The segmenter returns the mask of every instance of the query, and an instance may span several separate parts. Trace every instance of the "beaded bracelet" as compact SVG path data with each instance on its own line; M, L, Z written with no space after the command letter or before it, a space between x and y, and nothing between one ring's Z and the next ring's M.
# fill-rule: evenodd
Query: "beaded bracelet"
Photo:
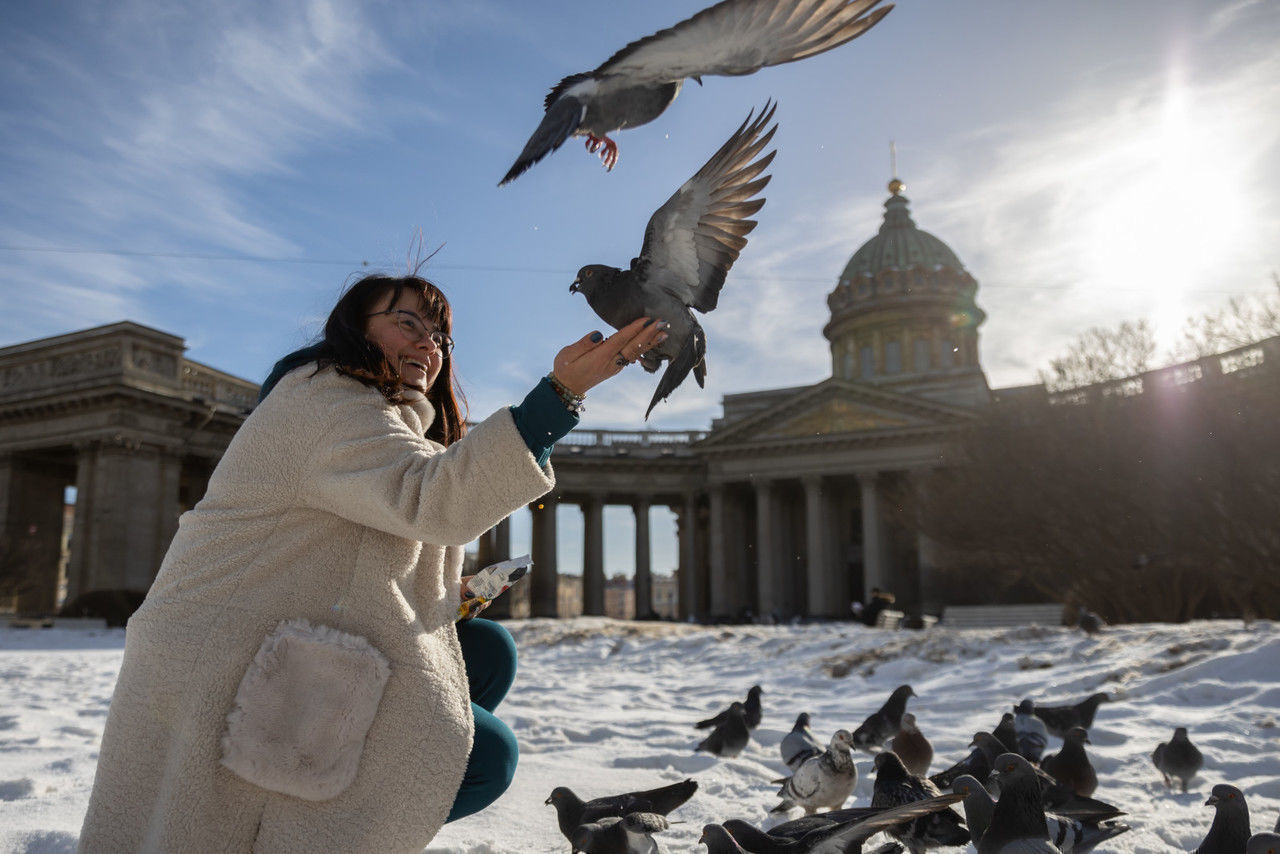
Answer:
M585 399L585 394L576 394L570 391L552 372L545 376L566 408L575 415L580 415L585 409L583 403Z

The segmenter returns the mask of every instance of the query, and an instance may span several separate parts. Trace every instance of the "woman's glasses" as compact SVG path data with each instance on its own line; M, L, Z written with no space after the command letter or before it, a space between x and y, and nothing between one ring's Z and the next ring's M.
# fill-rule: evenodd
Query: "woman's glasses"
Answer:
M370 317L386 314L393 315L400 329L415 345L428 337L446 358L450 355L454 347L454 340L448 335L438 330L428 330L421 319L413 313L403 309L392 309L371 314L367 317Z

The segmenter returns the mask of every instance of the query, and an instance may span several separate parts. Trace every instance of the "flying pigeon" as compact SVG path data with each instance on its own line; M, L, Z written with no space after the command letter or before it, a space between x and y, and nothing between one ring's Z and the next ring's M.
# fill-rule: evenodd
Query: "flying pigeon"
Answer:
M1046 829L1050 841L1060 849L1063 854L1086 854L1102 842L1128 831L1130 826L1109 821L1104 823L1094 819L1078 817L1065 817L1046 812ZM977 779L969 775L960 775L953 784L954 793L963 795L966 822L973 840L980 841L990 823L996 801Z
M582 824L597 822L610 817L620 817L632 813L642 812L666 815L690 799L699 786L692 778L680 782L653 789L597 798L584 802L568 787L556 787L544 803L556 806L558 827L566 839L572 840L572 832Z
M581 825L574 830L570 840L575 850L589 854L658 854L658 847L651 834L669 829L669 823L664 816L653 813L630 813L623 817L610 817Z
M897 755L887 750L876 755L874 762L876 775L873 788L872 806L891 807L936 797L943 793L927 779L909 773ZM913 854L922 854L929 847L963 845L971 840L961 818L953 810L944 810L888 829L888 833L904 845Z
M930 776L929 780L941 789L950 788L957 777L966 773L980 780L986 780L994 766L995 759L1002 753L1006 751L1002 744L990 733L977 732L970 744L973 749L969 755L949 768Z
M954 795L943 795L884 809L862 810L865 814L852 820L827 822L802 832L781 832L786 825L780 825L764 832L745 822L738 820L727 821L722 827L716 826L732 839L735 847L715 847L708 843L711 853L746 851L752 854L860 854L863 842L880 831L945 810L960 799ZM704 828L704 843L707 838L709 826ZM824 818L832 813L827 813L812 818Z
M977 854L1061 854L1060 849L1050 841L1039 786L1034 768L1018 753L1005 753L998 757L991 776L998 781L1001 795L992 812L989 824L977 845Z
M1280 854L1280 822L1277 823L1277 832L1260 832L1251 836L1247 843L1246 854Z
M933 748L929 741L919 730L914 715L910 713L903 713L900 731L889 741L889 749L898 755L910 773L921 776L926 775L933 756Z
M1234 786L1227 784L1218 784L1212 787L1210 796L1204 804L1215 808L1215 816L1206 837L1195 850L1194 854L1235 854L1246 850L1251 833L1248 808L1242 792Z
M617 146L608 136L610 132L640 126L657 118L676 97L686 77L700 81L705 75L748 75L764 67L799 60L839 46L866 32L892 9L891 5L872 10L881 0L725 0L671 27L627 45L594 71L570 75L559 82L546 96L544 117L499 185L509 183L572 136L585 136L588 151L599 154L610 171L618 160Z
M664 400L692 371L699 386L704 386L706 336L690 309L705 313L715 309L728 272L757 222L748 218L760 210L766 200L751 198L766 186L771 176L757 177L768 167L777 150L756 159L778 128L776 124L761 136L777 107L768 104L753 122L752 114L692 178L679 188L649 219L641 252L626 270L598 264L581 267L569 292L582 292L594 312L618 330L640 317L657 317L670 324L666 341L638 357L646 372L656 372L664 359L669 363L645 413L646 420L659 400Z
M1096 790L1098 782L1096 772L1085 750L1084 745L1090 743L1087 732L1084 728L1077 726L1067 732L1062 749L1058 752L1044 757L1041 763L1042 769L1051 775L1059 782L1070 787L1076 794L1086 797L1091 796Z
M1014 722L1018 748L1017 753L1030 762L1038 763L1042 756L1048 740L1046 724L1034 715L1035 703L1028 698L1022 700L1016 709Z
M799 714L792 729L782 740L779 745L783 761L793 773L807 758L821 754L824 749L819 741L815 738L810 727L811 718L809 713L805 712Z
M1016 730L1014 724L1014 715L1010 712L1005 712L996 728L991 733L1005 748L1003 752L1017 752Z
M1092 728L1097 709L1101 703L1110 702L1110 697L1105 693L1099 692L1074 705L1062 706L1034 706L1033 713L1044 722L1049 733L1059 738L1065 738L1067 732L1074 726L1080 726L1087 730Z
M784 780L778 794L783 801L770 812L783 812L797 805L804 808L806 815L811 815L821 808L840 809L852 793L857 783L857 770L851 755L852 746L850 733L846 730L838 730L833 736L828 747L822 754L808 758L795 769L792 775Z
M1204 761L1200 750L1190 741L1186 727L1177 727L1171 740L1158 745L1152 755L1153 763L1162 774L1166 785L1172 787L1175 778L1181 783L1181 790L1185 793L1191 780L1202 767Z
M744 704L735 701L725 713L726 717L721 724L717 725L708 736L696 746L695 751L705 751L723 758L735 758L742 752L749 740L749 731L745 717Z
M754 729L759 725L762 717L761 699L762 689L760 685L754 685L749 689L746 701L743 704L746 722L749 729ZM728 708L711 718L699 721L694 726L699 729L704 729L714 727L724 722L728 715Z
M881 749L885 743L899 732L908 698L917 696L909 685L901 685L895 689L880 709L868 717L853 733L854 746L872 754Z

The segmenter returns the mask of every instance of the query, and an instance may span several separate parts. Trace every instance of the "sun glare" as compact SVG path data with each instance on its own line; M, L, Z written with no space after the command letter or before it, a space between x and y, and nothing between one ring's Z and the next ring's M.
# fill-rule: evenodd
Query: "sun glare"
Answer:
M1135 297L1135 304L1142 306L1162 344L1172 341L1193 309L1188 300L1189 291L1223 286L1213 274L1246 226L1239 188L1245 178L1231 169L1232 125L1224 116L1210 116L1198 111L1187 88L1174 83L1167 89L1158 122L1136 129L1130 139L1115 141L1115 163L1124 172L1112 187L1105 187L1086 234L1085 260L1087 281L1107 284L1121 290L1146 292Z

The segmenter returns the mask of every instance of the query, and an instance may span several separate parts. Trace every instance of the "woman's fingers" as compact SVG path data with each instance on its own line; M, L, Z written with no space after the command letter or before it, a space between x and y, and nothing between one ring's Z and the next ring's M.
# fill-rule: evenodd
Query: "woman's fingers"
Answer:
M583 393L604 380L616 375L626 366L635 362L645 352L666 340L669 324L654 318L640 317L606 338L596 331L561 350L554 360L553 371L562 384L573 393Z

